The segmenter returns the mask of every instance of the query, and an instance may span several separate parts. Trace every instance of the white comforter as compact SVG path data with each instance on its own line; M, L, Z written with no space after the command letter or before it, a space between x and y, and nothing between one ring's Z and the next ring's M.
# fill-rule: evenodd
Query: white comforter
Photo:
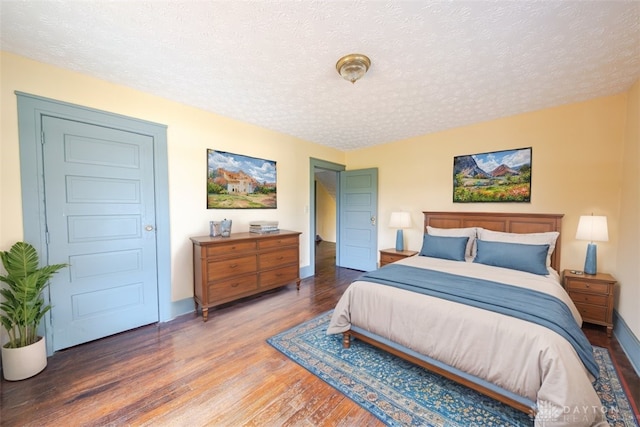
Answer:
M592 385L593 378L588 372L570 343L561 336L545 327L505 315L396 288L363 281L356 281L349 286L335 308L327 333L332 334L345 332L353 325L369 331L537 402L538 410L536 425L565 426L606 425L601 409L602 405ZM582 321L576 308L560 284L556 273L545 276L467 262L459 262L416 256L398 262L407 265L433 269L460 275L465 275L535 289L553 295L565 302L572 312L579 326Z

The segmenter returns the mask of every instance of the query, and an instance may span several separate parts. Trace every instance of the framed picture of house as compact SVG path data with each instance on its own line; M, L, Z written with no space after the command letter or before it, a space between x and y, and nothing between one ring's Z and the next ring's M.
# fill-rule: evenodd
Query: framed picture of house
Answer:
M476 202L531 202L531 171L532 147L498 151L468 155L454 156L453 167L453 202L461 203Z
M276 162L248 156L208 149L207 154L207 209L277 209Z

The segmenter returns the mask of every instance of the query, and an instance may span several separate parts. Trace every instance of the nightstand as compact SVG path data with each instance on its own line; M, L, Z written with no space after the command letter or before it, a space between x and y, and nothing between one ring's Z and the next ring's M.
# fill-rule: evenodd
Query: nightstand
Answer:
M419 252L413 251L408 250L398 251L394 248L390 248L388 249L384 249L380 250L380 267L381 267L387 264L395 262L402 259L416 255Z
M564 270L563 275L563 283L566 290L569 294L585 322L606 326L607 328L607 336L611 337L613 326L614 285L616 284L616 280L613 276L603 273L598 273L594 275L573 273L569 270Z

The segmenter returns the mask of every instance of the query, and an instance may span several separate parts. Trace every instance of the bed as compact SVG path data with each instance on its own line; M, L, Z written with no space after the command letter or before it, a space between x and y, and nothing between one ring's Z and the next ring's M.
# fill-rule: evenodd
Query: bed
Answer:
M448 212L424 212L424 240L420 255L408 258L367 273L349 286L335 307L327 334L343 334L343 345L348 348L352 339L360 339L478 391L535 417L536 425L606 425L599 400L592 384L598 374L590 345L580 328L582 320L576 308L560 284L561 226L562 214L531 214Z

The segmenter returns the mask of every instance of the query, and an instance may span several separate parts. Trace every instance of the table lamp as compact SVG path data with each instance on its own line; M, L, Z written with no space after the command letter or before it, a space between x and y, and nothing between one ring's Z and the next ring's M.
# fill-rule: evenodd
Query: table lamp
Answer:
M599 241L608 241L608 232L606 216L599 216L587 215L580 217L576 235L576 240L585 240L590 241L587 248L584 270L585 274L597 274L597 246L592 242Z
M403 251L404 249L403 233L402 229L411 227L411 218L410 213L406 212L392 212L389 225L392 228L397 228L396 241L396 245L395 249L398 251Z

